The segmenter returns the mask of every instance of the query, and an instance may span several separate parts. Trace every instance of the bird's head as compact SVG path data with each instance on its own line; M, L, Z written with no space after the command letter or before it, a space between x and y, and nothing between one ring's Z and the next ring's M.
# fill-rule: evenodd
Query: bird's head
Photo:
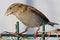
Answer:
M17 11L18 11L21 5L20 3L15 3L11 5L10 5L7 10L6 13L7 16L11 14L13 14Z

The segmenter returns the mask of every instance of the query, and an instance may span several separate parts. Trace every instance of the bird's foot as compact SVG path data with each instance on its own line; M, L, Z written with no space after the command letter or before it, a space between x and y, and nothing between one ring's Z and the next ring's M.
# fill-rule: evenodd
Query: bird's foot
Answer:
M36 38L38 33L39 32L34 32L34 38Z

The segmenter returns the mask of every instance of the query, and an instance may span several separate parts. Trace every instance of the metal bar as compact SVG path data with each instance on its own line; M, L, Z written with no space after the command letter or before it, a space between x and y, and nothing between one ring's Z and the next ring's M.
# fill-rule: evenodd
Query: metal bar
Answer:
M19 33L19 22L17 20L16 27L16 32Z
M45 24L43 19L42 24L42 29L43 33L42 36L43 40L45 40L44 32L45 30Z
M20 36L18 36L11 34L0 34L2 36L8 36L17 37L17 40L19 40L19 37L23 36L26 37L33 37L35 35L33 34L17 34ZM46 34L44 36L45 26L44 22L43 20L42 27L43 34L38 34L37 37L42 37L43 39L44 40L46 39L44 38L49 36ZM17 22L16 25L16 33L19 33L19 22ZM48 37L56 37L58 36L56 35L51 35ZM58 35L59 38L60 36L60 35Z
M19 33L19 38L20 36L29 37L33 37L35 35L33 34L22 34L20 35ZM18 37L12 34L1 34L1 36L10 36L14 37L12 36L16 37ZM56 37L58 36L56 35L50 35L49 37ZM42 35L43 34L38 34L37 37L41 37ZM44 35L44 37L48 37L49 36L47 35L48 34ZM60 35L58 35L59 38L60 36Z
M16 33L19 33L19 22L17 20L16 27ZM19 40L19 37L17 37L17 40Z

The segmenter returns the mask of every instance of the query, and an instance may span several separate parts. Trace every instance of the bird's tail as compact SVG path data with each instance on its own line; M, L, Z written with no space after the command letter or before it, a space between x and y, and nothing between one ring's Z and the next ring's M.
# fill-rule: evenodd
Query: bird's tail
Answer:
M50 22L47 23L52 26L56 25L60 25L58 23Z

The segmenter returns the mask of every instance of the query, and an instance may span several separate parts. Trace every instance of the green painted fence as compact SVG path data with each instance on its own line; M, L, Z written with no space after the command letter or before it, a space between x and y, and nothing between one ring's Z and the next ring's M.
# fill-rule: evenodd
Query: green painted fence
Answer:
M0 36L13 36L17 38L16 40L19 40L19 37L22 36L29 37L33 37L35 35L33 34L17 34L20 36L18 36L11 34L1 34ZM44 40L46 39L44 38L49 36L47 35L48 34L44 35L44 32L42 34L38 34L37 37L42 37L43 39ZM19 33L19 22L17 20L16 25L16 33ZM45 25L43 20L42 25L42 31L46 31L45 30ZM56 35L51 35L48 37L56 37L58 36ZM58 35L59 38L60 36L60 35Z

